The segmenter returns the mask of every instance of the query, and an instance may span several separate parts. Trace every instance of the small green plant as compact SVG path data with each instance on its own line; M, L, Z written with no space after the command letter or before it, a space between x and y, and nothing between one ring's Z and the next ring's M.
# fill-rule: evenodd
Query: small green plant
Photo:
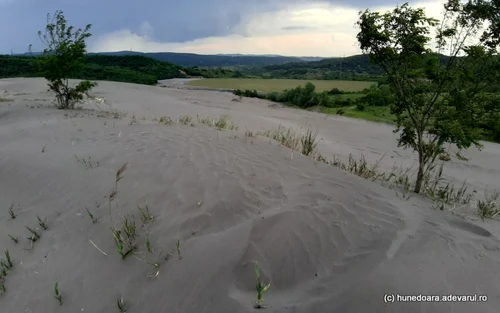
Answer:
M19 241L19 237L15 237L9 234L10 235L8 235L11 240L15 243L17 244Z
M98 219L94 217L94 216L87 207L86 209L87 213L91 220L93 224L94 224L98 223Z
M37 214L36 218L37 216L38 223L40 226L41 227L45 230L49 229L48 228L46 224L46 218L42 220Z
M58 299L59 304L62 305L63 303L62 295L61 294L59 289L59 285L57 281L56 281L54 285L54 291L55 295L54 296L57 301Z
M176 249L178 256L179 261L181 258L182 260L181 251L181 243L180 239L177 239L176 244Z
M135 249L135 246L128 240L124 239L122 235L121 234L121 230L112 228L113 236L114 238L117 251L121 256L123 260L127 258Z
M14 211L14 203L12 203L9 208L8 211L11 218L11 219L15 219L16 217L16 215Z
M5 277L7 276L7 272L5 267L4 266L0 266L1 267L0 272L1 275L0 276ZM2 264L0 264L0 265L4 265Z
M39 238L40 240L40 236L37 231L27 226L26 227L31 234L31 236L27 238L29 239L33 242L36 242Z
M123 219L122 222L122 226L125 233L129 239L135 239L136 235L136 229L135 220L133 216L126 215Z
M3 293L1 294L6 293L6 289L5 285L2 281L1 282L2 278L0 278L0 291Z
M270 288L271 284L271 283L264 285L261 279L260 270L260 269L257 262L255 262L254 269L257 279L256 289L257 293L257 299L256 303L254 307L258 309L260 309L265 307L267 307L263 305L263 294Z
M144 224L148 222L149 221L154 221L154 217L155 218L150 212L147 203L143 206L145 207L138 206L138 210L140 211L141 215L141 219L143 223Z
M146 248L148 252L153 254L154 252L151 246L150 238L149 233L147 233L146 238Z
M120 313L124 313L128 311L127 310L124 302L123 297L121 297L117 299L117 305Z
M14 265L11 259L10 252L7 250L5 250L5 256L6 260L5 264L6 264L8 269L9 269L13 268Z
M190 116L182 116L179 118L179 122L185 125L191 124L192 122L192 117Z

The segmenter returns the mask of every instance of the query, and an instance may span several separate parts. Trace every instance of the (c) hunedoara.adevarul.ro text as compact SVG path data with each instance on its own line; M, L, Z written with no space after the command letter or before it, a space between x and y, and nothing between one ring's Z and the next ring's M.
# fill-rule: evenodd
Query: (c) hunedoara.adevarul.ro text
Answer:
M489 298L485 295L474 294L464 295L447 294L439 295L432 295L420 294L416 295L398 294L384 294L384 303L407 302L486 302Z

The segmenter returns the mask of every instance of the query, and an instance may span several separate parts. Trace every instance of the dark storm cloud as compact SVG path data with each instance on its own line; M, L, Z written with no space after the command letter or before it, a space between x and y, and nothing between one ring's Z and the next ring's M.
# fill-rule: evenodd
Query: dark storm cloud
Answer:
M70 24L81 27L88 23L93 24L92 33L96 35L123 29L129 29L134 32L139 32L140 26L144 21L149 22L154 29L154 35L152 39L162 42L182 42L212 36L225 36L234 32L233 28L253 14L286 9L289 5L309 3L323 3L327 2L359 8L381 4L391 4L395 0L376 0L372 1L362 0L347 1L317 0L215 0L77 0L0 0L0 53L9 53L11 49L15 52L25 52L29 44L33 42L34 50L40 50L41 46L35 33L45 26L45 14L59 9L63 9Z

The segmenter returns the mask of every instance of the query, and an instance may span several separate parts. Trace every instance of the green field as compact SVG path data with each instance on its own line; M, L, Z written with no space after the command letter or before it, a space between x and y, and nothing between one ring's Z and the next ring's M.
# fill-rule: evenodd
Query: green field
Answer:
M305 85L308 81L312 83L316 86L316 91L327 91L333 88L348 92L353 92L360 91L371 86L375 82L355 81L320 80L305 80L283 79L254 79L232 78L227 79L221 78L215 78L211 79L192 80L187 85L192 86L219 89L230 89L255 90L267 93L268 92L277 92Z

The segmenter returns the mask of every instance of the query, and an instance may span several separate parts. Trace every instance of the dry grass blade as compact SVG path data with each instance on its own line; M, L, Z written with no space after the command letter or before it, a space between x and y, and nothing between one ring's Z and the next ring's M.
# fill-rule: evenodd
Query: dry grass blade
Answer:
M116 182L120 181L122 179L122 175L125 171L127 168L127 163L126 163L120 167L116 173Z

